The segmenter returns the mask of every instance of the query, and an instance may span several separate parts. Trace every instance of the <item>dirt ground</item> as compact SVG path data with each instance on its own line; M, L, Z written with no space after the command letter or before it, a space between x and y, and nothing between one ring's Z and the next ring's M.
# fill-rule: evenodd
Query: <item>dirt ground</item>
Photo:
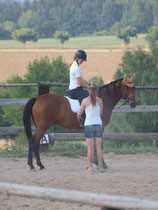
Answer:
M67 49L59 50L61 49L27 49L23 50L1 49L0 52L0 81L3 82L10 78L14 75L17 75L22 76L27 73L27 65L31 62L36 59L40 59L42 57L47 56L51 59L54 58L54 59L58 57L58 56L62 56L63 57L63 61L67 63L67 64L71 64L73 57L74 53L76 49L71 50ZM95 76L100 76L102 77L105 84L110 82L113 80L113 76L117 69L119 64L122 62L123 50L118 49L108 50L90 49L92 50L86 50L88 59L87 60L82 66L82 69L83 77L87 80Z
M40 155L46 170L30 172L26 162L26 158L12 157L0 157L0 182L8 182L22 184L65 189L70 190L76 190L99 193L104 193L114 195L121 195L141 198L146 199L158 200L158 175L158 154L154 153L124 154L105 153L104 158L109 167L103 174L96 171L91 173L86 170L87 162L87 158L85 157L72 158L55 156L50 157L44 154ZM62 210L96 210L100 208L76 204L57 202L53 202L35 199L21 198L14 196L0 195L0 210L44 210Z

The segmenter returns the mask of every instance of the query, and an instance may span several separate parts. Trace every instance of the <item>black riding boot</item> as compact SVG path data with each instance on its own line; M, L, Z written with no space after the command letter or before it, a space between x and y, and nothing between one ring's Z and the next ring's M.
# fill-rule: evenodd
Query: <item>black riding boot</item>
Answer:
M98 161L97 157L96 148L94 146L94 152L93 163L98 166ZM108 166L105 162L103 157L103 168L106 169L108 168ZM102 146L103 148L103 143Z
M81 117L80 124L81 127L84 127L85 117L86 119L85 111L84 111Z

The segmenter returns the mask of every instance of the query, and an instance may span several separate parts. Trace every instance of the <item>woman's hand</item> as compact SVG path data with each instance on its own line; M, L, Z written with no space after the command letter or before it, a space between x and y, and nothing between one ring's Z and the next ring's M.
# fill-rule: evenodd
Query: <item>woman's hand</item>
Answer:
M82 118L81 116L83 112L85 109L85 100L84 98L81 104L80 108L77 114L77 118L79 121L83 119Z
M81 115L77 114L77 119L80 121L82 119Z

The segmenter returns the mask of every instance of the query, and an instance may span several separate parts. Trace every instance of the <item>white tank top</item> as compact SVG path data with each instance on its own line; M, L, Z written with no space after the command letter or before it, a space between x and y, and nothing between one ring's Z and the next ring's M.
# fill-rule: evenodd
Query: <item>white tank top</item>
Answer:
M90 125L98 124L102 125L102 121L100 115L100 109L101 109L99 105L96 103L96 106L92 106L92 105L91 103L88 107L87 106L85 110L86 116L85 122L84 124L85 126Z

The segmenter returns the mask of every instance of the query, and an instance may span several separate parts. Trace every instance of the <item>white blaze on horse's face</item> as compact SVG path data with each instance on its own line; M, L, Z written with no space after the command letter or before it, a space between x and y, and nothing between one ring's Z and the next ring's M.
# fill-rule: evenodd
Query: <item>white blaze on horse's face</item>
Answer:
M129 104L131 107L131 108L136 106L135 97L134 93L135 91L134 78L135 80L136 76L135 74L130 78L129 78L125 75L124 74L123 83L123 88L124 96L126 99L127 101L128 99Z

